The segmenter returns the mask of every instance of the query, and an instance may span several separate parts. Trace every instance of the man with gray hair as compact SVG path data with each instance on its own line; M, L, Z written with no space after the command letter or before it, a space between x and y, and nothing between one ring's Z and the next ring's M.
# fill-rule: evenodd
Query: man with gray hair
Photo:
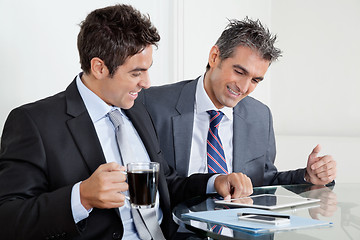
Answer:
M309 156L306 168L282 172L278 172L274 164L276 152L272 118L270 110L266 105L249 96L263 79L271 63L281 56L281 51L274 46L276 39L260 21L246 18L242 20L231 20L227 27L210 51L205 74L196 79L158 87L153 87L145 91L141 97L152 117L159 135L161 147L169 164L175 168L180 175L188 176L195 172L199 173L212 172L227 174L233 172L240 172L244 174L243 183L244 189L250 186L311 183L316 184L328 184L336 178L336 163L330 155L317 156L320 150L320 145L316 146Z

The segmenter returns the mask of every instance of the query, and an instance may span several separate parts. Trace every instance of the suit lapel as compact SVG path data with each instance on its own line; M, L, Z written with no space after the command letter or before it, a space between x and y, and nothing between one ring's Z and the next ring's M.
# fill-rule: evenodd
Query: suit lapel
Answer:
M92 174L98 167L100 165L106 162L95 128L92 122L77 88L75 79L65 91L66 98L67 104L67 114L74 117L66 122L78 148L82 155L85 162L89 169L89 173Z
M233 117L234 115L233 130L233 171L247 173L247 167L249 162L265 154L267 144L266 140L266 136L263 136L259 126L253 123L253 119L248 119L248 115L246 112L250 110L247 107L247 99L245 98L234 108Z
M174 146L183 146L181 147L175 147L176 170L183 175L187 175L188 173L190 155L192 138L193 131L194 113L194 107L196 86L199 79L191 81L184 86L182 90L176 106L176 110L178 111L179 115L172 117L173 129Z
M234 109L233 112L233 118L234 116L233 123L233 172L244 172L245 168L246 157L244 153L246 152L247 144L247 137L245 133L247 126L245 119L240 115L240 111L239 106L238 104Z
M142 141L144 145L151 160L152 161L157 161L158 157L158 153L160 152L160 148L158 145L154 144L158 141L154 128L151 124L151 120L145 108L142 104L142 103L135 101L135 103L133 107L129 109L124 111L134 126Z
M162 162L159 155L161 152L160 147L157 143L158 141L154 126L151 123L151 119L142 103L136 101L133 107L125 111L126 115L131 121L140 137L146 149L148 154L151 161L158 162L162 165L161 169L166 163ZM159 190L161 197L161 202L169 202L170 198L167 186L166 178L163 174L164 172L160 170L159 183Z

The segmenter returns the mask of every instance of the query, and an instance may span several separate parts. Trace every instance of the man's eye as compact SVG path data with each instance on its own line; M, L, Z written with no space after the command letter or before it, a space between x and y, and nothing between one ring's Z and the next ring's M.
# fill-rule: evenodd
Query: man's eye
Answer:
M257 84L258 83L261 81L257 79L252 79L253 82Z
M133 78L134 77L137 77L141 75L141 72L136 72L132 73Z
M243 75L243 72L237 70L233 70L238 74Z

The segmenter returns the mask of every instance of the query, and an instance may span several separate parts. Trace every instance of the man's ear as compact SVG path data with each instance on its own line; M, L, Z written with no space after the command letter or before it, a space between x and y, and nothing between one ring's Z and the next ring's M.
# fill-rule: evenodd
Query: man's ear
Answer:
M214 45L211 49L209 55L209 57L208 62L211 68L215 67L218 62L220 59L220 52L218 46Z
M98 79L101 79L108 76L109 74L108 68L106 66L104 62L104 61L97 57L95 57L90 60L91 65L91 72L94 77Z

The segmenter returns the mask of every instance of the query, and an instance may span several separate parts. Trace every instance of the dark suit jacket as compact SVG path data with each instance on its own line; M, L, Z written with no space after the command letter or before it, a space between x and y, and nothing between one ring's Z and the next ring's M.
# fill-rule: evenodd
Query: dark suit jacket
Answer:
M123 227L118 209L93 209L88 218L75 225L71 209L71 191L74 184L88 178L97 168L101 164L106 162L103 152L94 127L79 93L74 80L65 91L51 97L17 108L10 113L5 125L1 141L0 162L0 239L4 240L25 239L110 239L123 236ZM185 178L177 176L173 169L163 160L162 153L157 141L157 136L150 118L143 105L138 102L126 112L140 136L147 150L151 160L161 163L161 168L159 178L160 205L163 212L162 230L168 240L176 230L177 226L172 220L171 207L186 198L205 193L207 181L210 175L195 175L190 178Z
M233 171L245 173L251 179L254 186L299 183L305 183L304 178L305 169L299 169L294 171L278 172L274 164L276 151L275 146L275 140L271 113L268 107L260 102L250 97L246 97L235 106L233 112ZM192 138L194 117L194 107L196 87L198 79L195 80L185 81L158 87L152 87L144 91L138 100L143 101L153 120L160 139L160 145L164 152L164 157L172 167L173 166L180 175L186 176L188 172L190 154Z

